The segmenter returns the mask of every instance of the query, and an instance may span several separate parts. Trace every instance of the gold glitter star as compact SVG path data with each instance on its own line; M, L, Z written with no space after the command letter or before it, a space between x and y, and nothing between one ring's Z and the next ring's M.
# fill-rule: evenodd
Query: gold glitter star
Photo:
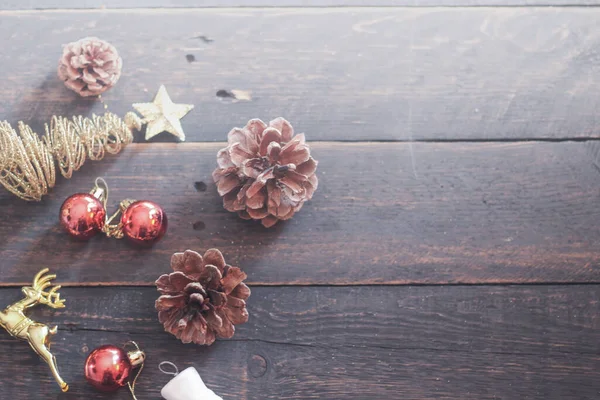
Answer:
M181 141L185 141L185 136L180 121L194 106L189 104L177 104L173 103L168 94L164 85L161 85L152 103L136 103L132 105L143 117L143 122L147 123L145 140L148 140L162 132L168 132L178 137Z

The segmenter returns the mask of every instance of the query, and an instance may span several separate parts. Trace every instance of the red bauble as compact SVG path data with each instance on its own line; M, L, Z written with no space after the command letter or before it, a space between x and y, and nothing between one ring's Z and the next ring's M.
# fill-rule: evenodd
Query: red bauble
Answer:
M63 203L60 210L59 219L62 226L69 234L75 238L84 240L89 238L101 231L105 223L106 213L104 206L97 198L87 193L77 193L67 198Z
M121 219L122 229L125 236L132 241L137 244L149 245L153 244L162 238L166 232L167 228L167 217L162 208L157 204L152 201L137 201L133 203L124 211Z
M85 365L85 376L87 380L92 386L101 391L108 392L112 392L126 385L132 368L132 364L126 351L113 345L104 345L92 351L86 360Z

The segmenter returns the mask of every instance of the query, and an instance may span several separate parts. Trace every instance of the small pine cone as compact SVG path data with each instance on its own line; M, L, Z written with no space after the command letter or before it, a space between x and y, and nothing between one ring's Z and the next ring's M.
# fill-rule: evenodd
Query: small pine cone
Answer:
M271 227L280 220L290 219L302 206L304 202L311 199L319 183L316 175L317 161L311 157L309 147L305 142L304 134L294 135L294 130L288 121L280 117L270 122L268 126L259 119L250 120L243 129L235 128L228 133L228 145L217 153L218 168L213 172L213 178L217 185L218 192L223 198L224 208L233 212L237 212L241 218L260 220L265 227Z
M234 325L247 322L248 314L245 301L250 295L250 289L243 282L247 276L240 268L227 265L221 252L216 249L209 249L203 256L191 250L173 254L170 265L175 272L160 276L156 282L157 288L161 295L157 300L155 306L158 312L159 321L163 324L166 331L174 335L184 343L194 343L204 345L211 345L217 338L231 338L235 331Z
M68 44L64 46L62 57L60 58L58 68L58 76L65 84L70 89L85 97L98 95L110 89L118 80L121 74L122 64L122 60L119 56L116 48L107 42L94 37L88 37Z

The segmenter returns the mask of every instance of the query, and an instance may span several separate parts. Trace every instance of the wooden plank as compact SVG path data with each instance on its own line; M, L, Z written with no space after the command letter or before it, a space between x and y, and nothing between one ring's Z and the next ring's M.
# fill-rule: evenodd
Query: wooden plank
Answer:
M437 399L441 398L474 400L527 398L550 400L562 400L568 398L592 400L598 395L597 382L599 377L600 357L591 354L579 355L479 354L418 350L395 350L372 348L334 348L285 346L258 342L229 343L208 349L179 345L167 345L153 337L143 338L121 334L98 332L77 332L63 335L63 346L57 344L55 353L59 360L69 359L73 362L60 367L72 386L69 393L59 397L70 399L106 399L108 395L93 390L83 379L83 364L88 350L101 344L116 343L131 339L143 340L149 361L137 385L136 393L139 399L159 399L161 389L170 378L158 371L157 364L165 359L177 363L180 368L196 367L209 387L226 400L299 399L363 400L372 396L381 396L395 400ZM2 379L3 393L7 398L41 400L58 396L57 388L43 365L24 343L0 342L7 352L0 357L6 360ZM127 389L123 388L110 399L132 399Z
M542 355L567 354L597 354L600 349L600 322L599 317L600 285L558 285L476 286L425 286L287 287L252 287L252 294L248 302L249 322L238 326L234 341L266 341L283 345L341 347L376 347L400 350L413 349L510 354L517 353ZM68 307L60 311L42 307L33 309L33 319L51 321L66 331L103 331L151 337L172 344L171 337L158 322L154 304L159 295L155 288L112 287L108 288L61 288L62 298L67 299ZM18 288L2 288L0 292L0 304L9 304L22 297Z
M9 0L0 4L0 9L8 10L71 9L95 9L152 8L198 8L221 7L378 7L416 7L441 6L452 7L475 6L561 6L591 6L600 4L597 0L578 0L573 2L566 0L431 0L379 0L375 1L363 0L237 0L205 0L200 2L192 0L145 0L141 1L131 0L54 0L46 1L42 4L32 0L17 1Z
M233 340L221 341L209 348L181 344L162 331L152 307L157 293L151 288L64 288L69 307L61 311L36 310L35 319L60 324L61 328L53 348L64 376L71 383L72 393L65 398L104 398L84 385L81 369L87 353L97 345L135 340L148 352L147 365L139 382L138 398L157 398L160 389L169 379L155 368L160 361L169 360L183 368L192 365L198 368L208 385L225 399L363 399L369 396L384 396L394 399L460 398L465 399L567 399L594 399L598 392L600 327L597 316L600 287L596 285L571 286L462 287L355 287L255 288L249 301L250 321L240 327ZM0 334L0 361L4 367L0 382L6 398L46 399L57 391L44 366L26 345ZM0 298L3 304L19 298L17 289L2 289ZM129 399L125 389L114 398Z
M40 12L0 12L0 35L9 39L0 57L5 78L1 90L0 116L15 123L22 118L39 128L54 114L67 115L102 111L102 103L81 99L64 88L54 75L62 44L93 34L115 43L124 59L124 73L118 85L104 96L112 111L122 115L131 108L131 103L150 101L160 84L165 84L174 100L197 105L183 122L189 141L222 141L231 127L242 125L251 118L271 119L283 115L312 140L433 140L598 138L600 89L595 62L600 36L597 26L600 10L592 7L576 8L381 8L271 9L108 10ZM252 100L233 102L228 95L233 89L247 92ZM166 133L156 140L173 141Z
M50 196L40 203L26 203L3 191L0 198L3 222L0 227L2 285L19 285L29 280L41 266L50 266L66 285L150 285L161 274L169 270L170 254L190 248L201 251L213 246L222 250L229 262L245 269L251 283L264 285L301 284L355 285L360 284L562 282L598 282L600 278L600 242L593 239L600 236L598 202L600 178L597 168L600 144L570 142L566 143L467 143L435 144L431 143L313 144L313 152L319 163L320 186L314 197L293 219L268 230L224 210L211 178L217 151L223 144L133 144L119 156L84 166L70 181L60 180ZM98 237L86 243L74 242L60 230L56 219L61 202L72 193L90 190L96 176L104 176L111 187L110 210L123 198L147 198L163 205L169 217L168 235L151 250L134 248L125 242Z
M118 343L131 339L141 340L148 354L147 366L138 382L136 393L139 399L159 399L161 389L170 378L158 371L157 364L165 359L177 363L180 368L196 367L209 387L226 400L301 399L362 400L376 395L396 400L452 398L480 400L526 398L552 400L571 398L593 400L598 393L597 382L599 377L600 357L591 354L579 355L480 354L416 350L394 350L375 348L335 348L288 346L258 342L244 342L221 344L209 349L178 345L165 345L164 340L101 332L62 333L62 342L54 346L58 361L68 359L73 364L62 362L60 369L71 385L70 393L59 397L70 399L106 399L108 395L93 390L83 379L83 364L88 351L101 344ZM7 350L0 357L6 361L2 379L3 393L7 398L41 400L58 396L58 389L48 374L47 367L39 361L26 344L1 341L0 345ZM123 388L110 399L132 399L127 389Z

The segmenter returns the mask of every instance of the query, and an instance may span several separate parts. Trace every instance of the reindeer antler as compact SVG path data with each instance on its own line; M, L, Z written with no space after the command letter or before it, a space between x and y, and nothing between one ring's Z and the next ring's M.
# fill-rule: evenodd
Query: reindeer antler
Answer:
M63 308L66 306L64 304L65 300L60 298L60 293L57 293L61 286L59 285L55 286L48 292L44 291L47 287L52 286L51 281L56 278L56 274L44 275L49 272L49 268L44 268L35 276L32 285L33 289L41 293L40 303L47 305L52 308Z
M57 275L53 274L45 276L44 275L50 270L47 268L45 268L38 272L38 273L34 278L32 286L34 290L41 291L51 285L49 282L53 279L55 279Z

